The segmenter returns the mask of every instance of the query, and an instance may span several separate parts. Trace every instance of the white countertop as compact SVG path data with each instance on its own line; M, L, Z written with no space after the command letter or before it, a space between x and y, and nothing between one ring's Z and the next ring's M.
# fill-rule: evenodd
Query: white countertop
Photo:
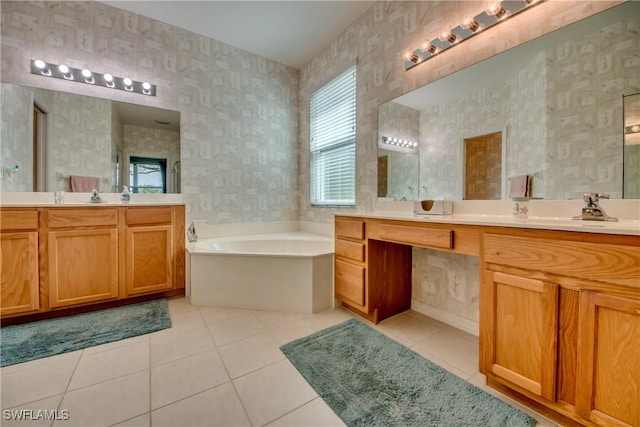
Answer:
M531 214L527 219L514 219L511 213L512 201L453 201L453 215L414 215L413 210L413 202L378 203L377 210L371 213L341 213L336 215L383 219L468 225L476 225L553 230L640 236L640 200L606 200L601 205L606 208L608 214L619 218L618 222L579 220L572 220L571 216L580 214L583 203L577 200L545 201L528 201ZM482 214L472 213L473 211L486 212Z
M121 202L119 193L99 193L104 203L90 203L91 193L80 193L64 192L64 204L54 204L54 192L4 192L0 194L0 206L5 207L83 207L87 206L94 207L142 206L161 205L184 205L182 194L132 194L130 202L126 203Z

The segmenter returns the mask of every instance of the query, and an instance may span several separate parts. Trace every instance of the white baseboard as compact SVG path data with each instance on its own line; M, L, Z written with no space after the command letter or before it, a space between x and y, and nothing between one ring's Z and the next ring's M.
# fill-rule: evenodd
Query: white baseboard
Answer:
M451 313L412 299L411 304L411 309L419 313L437 320L476 336L479 336L479 323L460 317Z

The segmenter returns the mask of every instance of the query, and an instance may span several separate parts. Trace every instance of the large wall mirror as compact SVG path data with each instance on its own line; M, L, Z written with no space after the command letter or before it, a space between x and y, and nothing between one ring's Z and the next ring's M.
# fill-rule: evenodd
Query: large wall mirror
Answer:
M70 176L88 177L99 182L99 190L105 192L119 192L123 186L132 187L133 192L180 193L180 112L64 92L1 83L1 140L0 155L2 167L1 191L40 191L71 190Z
M631 1L617 6L500 54L399 97L381 106L379 112L378 158L389 157L382 141L384 136L418 141L416 149L395 149L409 156L419 156L412 173L406 169L409 163L378 161L384 171L379 174L379 196L399 200L410 197L424 199L505 199L511 196L512 183L527 175L532 183L528 196L549 199L575 199L590 191L610 194L611 198L623 198L623 183L637 182L638 159L631 154L630 142L625 143L623 120L623 95L639 91L640 2ZM629 189L624 191L625 198L639 198L638 193ZM413 184L406 180L409 175L417 177Z
M640 92L625 94L623 98L624 120L624 198L636 199L640 199Z

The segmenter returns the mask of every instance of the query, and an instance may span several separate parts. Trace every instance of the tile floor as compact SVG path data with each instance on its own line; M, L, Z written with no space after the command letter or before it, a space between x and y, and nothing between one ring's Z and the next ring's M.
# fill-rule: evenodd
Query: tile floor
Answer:
M312 315L222 308L194 307L182 298L169 301L173 327L163 331L48 358L7 367L0 369L1 388L2 426L170 426L343 426L342 422L306 382L280 351L279 346L292 340L346 320L352 316L348 311L336 309ZM484 378L477 370L478 341L476 337L414 312L408 311L378 324L377 329L459 376L496 394L484 386ZM57 410L61 419L68 410L69 419L54 421L11 421L7 409L41 410ZM524 409L538 420L539 427L556 425L537 414Z

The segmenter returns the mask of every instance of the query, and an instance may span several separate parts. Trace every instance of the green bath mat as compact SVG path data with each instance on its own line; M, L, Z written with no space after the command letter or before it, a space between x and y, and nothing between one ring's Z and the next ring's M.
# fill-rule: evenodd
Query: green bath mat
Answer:
M450 373L414 352L354 318L343 323L281 346L282 351L316 391L348 426L420 426L456 427L473 426L533 426L536 422L533 418L501 401Z
M68 352L153 332L171 327L171 321L168 310L168 303L165 298L152 301L69 316L4 327L0 328L0 366L6 366Z

